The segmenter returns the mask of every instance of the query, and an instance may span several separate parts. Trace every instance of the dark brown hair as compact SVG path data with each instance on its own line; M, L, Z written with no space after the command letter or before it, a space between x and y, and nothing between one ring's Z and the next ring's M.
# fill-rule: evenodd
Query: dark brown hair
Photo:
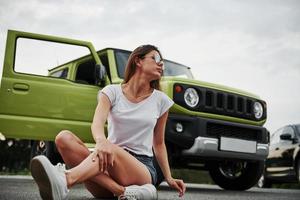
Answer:
M151 45L147 44L148 45L143 45L138 47L130 54L125 70L125 75L123 83L127 83L135 73L136 71L136 64L135 59L138 58L142 59L145 55L154 50L158 52L162 59L162 56L160 52L156 46ZM160 79L158 79L150 82L150 87L159 90L160 88Z

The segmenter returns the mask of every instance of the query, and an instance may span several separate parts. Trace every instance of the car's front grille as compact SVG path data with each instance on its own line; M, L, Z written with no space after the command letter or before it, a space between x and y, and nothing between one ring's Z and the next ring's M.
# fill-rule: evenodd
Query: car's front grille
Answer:
M249 97L233 93L223 91L214 89L206 88L198 86L192 86L198 93L199 97L199 101L198 105L194 108L188 107L184 101L184 91L191 86L182 84L179 85L183 88L182 92L178 93L174 92L174 100L176 103L189 109L195 111L210 113L246 119L258 121L266 118L266 106L264 106L264 113L261 119L256 119L253 112L253 106L256 101L258 101L265 105L264 101L259 100Z
M241 127L233 126L229 125L217 124L219 123L208 122L207 125L206 135L218 138L220 138L221 136L226 137L235 138L239 139L250 140L259 142L263 142L262 139L262 134L260 129L253 129Z

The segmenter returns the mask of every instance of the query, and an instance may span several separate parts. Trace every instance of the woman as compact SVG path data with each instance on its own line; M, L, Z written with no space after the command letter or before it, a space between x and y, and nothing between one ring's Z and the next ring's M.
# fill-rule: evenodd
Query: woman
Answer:
M39 187L40 193L43 199L65 199L69 188L78 183L84 183L87 189L97 198L105 198L117 196L121 199L130 199L130 197L137 199L157 199L157 193L154 186L157 181L157 175L156 170L153 164L153 150L158 163L169 186L178 190L180 197L185 193L185 186L182 180L172 178L168 161L166 147L164 141L165 126L168 115L168 109L172 106L173 102L169 97L159 90L159 81L162 75L163 69L163 63L160 51L155 46L149 45L144 45L135 49L130 56L126 67L124 83L120 85L111 85L107 86L100 91L98 97L98 104L94 116L91 128L93 137L96 143L94 152L91 154L82 141L74 134L69 131L61 131L57 136L55 141L58 149L63 159L67 165L74 168L65 171L61 166L53 166L45 156L36 156L31 162L31 168L32 174ZM108 120L108 138L105 137L104 130L106 120Z

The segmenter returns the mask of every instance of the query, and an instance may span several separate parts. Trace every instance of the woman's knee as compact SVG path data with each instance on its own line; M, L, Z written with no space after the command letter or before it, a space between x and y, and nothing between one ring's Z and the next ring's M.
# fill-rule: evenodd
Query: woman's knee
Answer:
M66 146L73 138L74 140L74 136L72 132L68 130L63 130L61 131L57 134L57 135L55 139L55 143L58 148L62 148Z

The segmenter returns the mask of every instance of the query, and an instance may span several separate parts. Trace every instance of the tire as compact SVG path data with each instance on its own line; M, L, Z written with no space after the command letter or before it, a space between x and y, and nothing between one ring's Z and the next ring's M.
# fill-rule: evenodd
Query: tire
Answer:
M222 188L228 190L246 190L250 188L256 184L261 176L263 172L264 168L264 161L252 161L254 162L246 161L212 161L208 163L208 167L210 175L213 181Z
M300 182L300 159L299 155L297 161L296 166L296 170L297 180L299 184Z
M39 155L44 155L49 159L51 163L55 165L60 162L64 162L63 161L60 155L57 150L54 142L50 141L36 140L38 141L33 141L31 151L31 159L36 156Z

